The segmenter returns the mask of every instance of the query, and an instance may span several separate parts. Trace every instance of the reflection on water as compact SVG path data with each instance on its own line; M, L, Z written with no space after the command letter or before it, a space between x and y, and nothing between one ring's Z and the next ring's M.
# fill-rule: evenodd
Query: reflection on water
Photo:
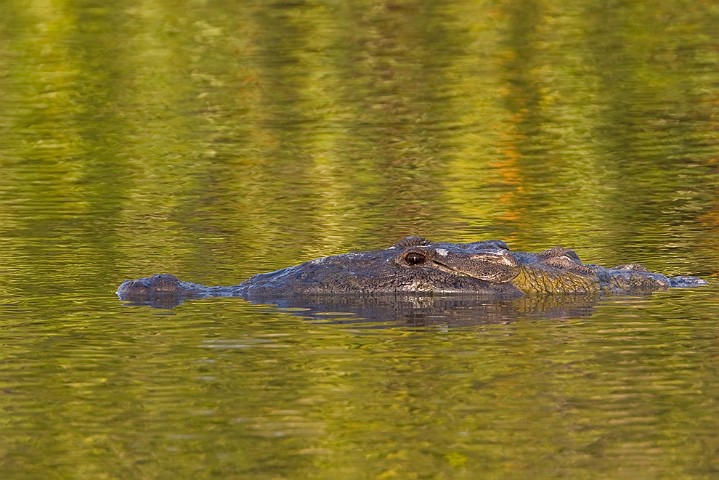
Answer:
M90 476L108 472L121 476L162 476L172 471L182 475L200 468L233 475L260 478L420 476L429 470L451 478L473 478L478 471L505 477L577 476L587 471L609 475L626 471L638 478L651 478L657 472L680 469L701 474L714 468L712 445L715 430L716 336L711 333L718 312L707 303L716 290L664 291L649 298L620 298L598 304L593 315L533 320L531 314L518 314L513 321L456 328L394 326L382 323L342 323L340 317L314 321L235 299L196 300L168 313L150 309L120 307L114 298L90 304L105 312L103 317L76 306L53 306L62 327L42 322L38 314L29 325L6 324L0 340L13 346L4 350L2 407L6 413L2 440L5 463L18 478L31 478L46 470L71 473L82 464Z
M554 295L537 295L519 298L504 298L500 296L463 295L459 294L445 296L427 294L365 295L297 295L290 298L266 299L268 303L283 311L310 318L335 318L339 323L352 322L390 322L394 325L419 326L443 325L456 326L469 326L514 321L521 317L558 319L591 316L594 307L601 299L600 294ZM172 295L168 296L154 296L150 299L122 299L125 305L170 309L192 299L184 299Z
M515 250L538 251L559 244L578 250L586 262L605 264L637 262L662 273L715 277L719 269L718 120L719 51L716 40L719 11L711 2L473 2L361 1L351 2L135 2L3 0L0 4L0 357L0 470L5 478L477 478L478 471L491 478L710 478L717 470L717 291L714 279L706 289L660 292L651 296L551 305L469 302L441 299L376 304L259 306L232 299L196 300L171 311L123 307L113 294L120 280L168 270L206 284L221 284L329 254L383 247L410 233L444 241L506 240Z

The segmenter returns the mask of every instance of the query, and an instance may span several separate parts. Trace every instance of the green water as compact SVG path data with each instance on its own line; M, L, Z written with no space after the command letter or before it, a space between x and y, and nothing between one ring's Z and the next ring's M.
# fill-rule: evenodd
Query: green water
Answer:
M710 1L355 1L351 2L4 0L0 6L0 477L6 479L249 478L253 479L572 478L706 479L719 477L719 113L719 7ZM371 315L329 307L322 311L249 304L239 299L199 299L168 310L123 305L113 294L120 281L165 271L201 283L225 284L324 255L388 246L408 233L448 242L501 238L514 249L535 251L559 244L574 248L585 261L609 265L636 261L662 273L699 275L711 281L709 287L599 300L553 311L527 304L427 310L424 301Z

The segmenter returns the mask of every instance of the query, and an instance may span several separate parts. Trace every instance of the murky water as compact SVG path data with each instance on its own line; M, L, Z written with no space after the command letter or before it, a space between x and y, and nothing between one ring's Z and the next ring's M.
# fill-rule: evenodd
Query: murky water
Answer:
M719 9L711 2L419 2L265 2L29 1L5 0L0 5L0 448L0 474L7 479L66 478L713 478L719 475L719 286ZM199 299L170 310L125 306L113 294L121 280L164 271L207 284L225 284L323 255L387 246L408 233L448 242L500 238L517 250L538 250L560 244L574 248L585 261L603 264L638 262L663 273L700 275L711 281L707 288L661 292L649 296L480 305L422 298L358 309L355 305L253 305L238 299Z

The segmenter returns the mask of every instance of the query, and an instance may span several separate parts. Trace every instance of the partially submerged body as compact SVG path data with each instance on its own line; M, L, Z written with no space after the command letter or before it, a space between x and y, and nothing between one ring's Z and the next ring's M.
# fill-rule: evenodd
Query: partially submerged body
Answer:
M670 277L649 271L640 265L632 264L608 268L583 263L572 250L558 246L540 253L512 252L504 242L495 240L462 244L431 242L419 237L406 237L385 250L350 253L321 258L273 272L256 275L235 286L208 286L182 281L169 274L162 274L136 280L125 280L116 291L121 299L138 302L170 297L178 299L218 296L232 296L255 300L313 295L366 294L470 294L513 297L535 294L638 294L675 287L692 287L707 284L703 279L688 276Z

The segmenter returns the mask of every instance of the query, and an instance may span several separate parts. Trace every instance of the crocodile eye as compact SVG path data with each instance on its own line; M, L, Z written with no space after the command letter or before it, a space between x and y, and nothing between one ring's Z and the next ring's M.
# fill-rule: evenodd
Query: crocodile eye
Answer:
M414 252L410 252L406 254L404 258L407 263L411 265L418 265L422 264L427 260L426 256L420 253Z

